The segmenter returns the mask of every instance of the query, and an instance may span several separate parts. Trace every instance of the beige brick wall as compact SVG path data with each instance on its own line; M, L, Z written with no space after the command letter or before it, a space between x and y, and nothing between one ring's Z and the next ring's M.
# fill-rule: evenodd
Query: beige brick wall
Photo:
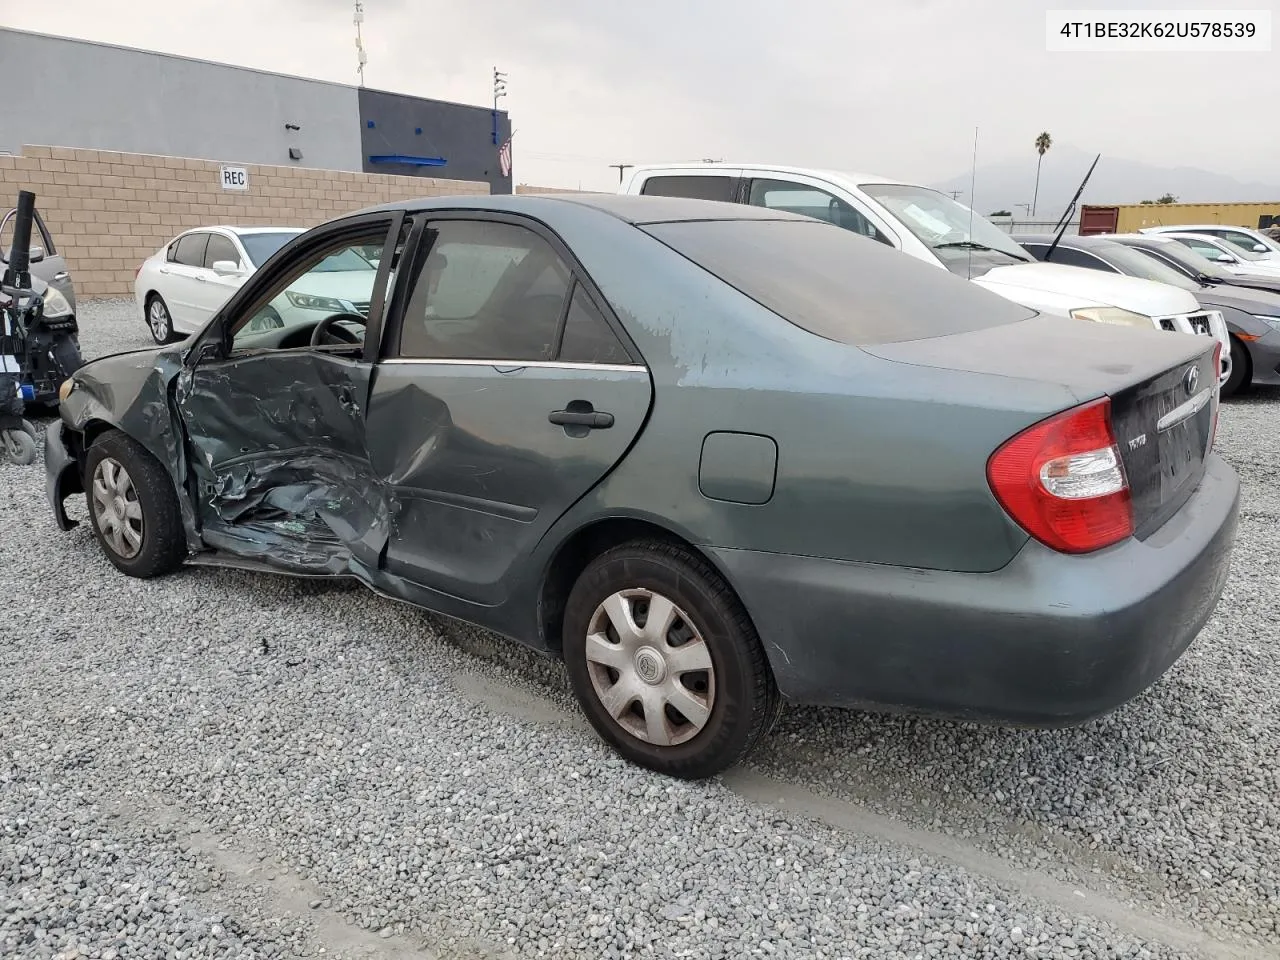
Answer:
M135 272L142 261L184 228L218 224L311 226L364 207L422 196L488 194L488 183L250 164L241 164L248 172L248 191L222 190L219 183L220 165L217 161L47 146L25 146L21 156L0 156L0 206L7 210L21 188L37 193L37 207L70 268L78 297L131 296Z

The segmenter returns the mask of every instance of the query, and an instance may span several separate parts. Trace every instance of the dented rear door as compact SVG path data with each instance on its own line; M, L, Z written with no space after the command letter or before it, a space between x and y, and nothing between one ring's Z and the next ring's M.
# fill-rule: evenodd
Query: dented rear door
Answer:
M405 308L393 307L385 346L389 354L376 369L368 415L368 439L374 471L396 505L385 560L386 572L475 604L503 604L535 546L555 522L624 458L644 425L653 396L649 373L604 299L549 228L515 217L472 214L431 220L415 250L414 283L404 290Z

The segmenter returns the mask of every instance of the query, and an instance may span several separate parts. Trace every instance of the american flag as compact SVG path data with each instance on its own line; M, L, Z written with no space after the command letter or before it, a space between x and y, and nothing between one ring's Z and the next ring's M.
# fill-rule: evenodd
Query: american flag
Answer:
M501 145L498 153L498 157L501 174L504 177L510 176L512 167L512 150L511 143L512 139L510 135Z

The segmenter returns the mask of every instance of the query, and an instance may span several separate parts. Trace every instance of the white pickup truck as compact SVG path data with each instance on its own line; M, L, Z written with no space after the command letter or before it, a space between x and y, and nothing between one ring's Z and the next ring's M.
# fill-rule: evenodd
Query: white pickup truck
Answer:
M1219 312L1203 310L1191 292L1166 284L1053 263L1041 263L996 226L952 198L928 188L876 176L761 164L702 163L644 165L634 168L618 192L626 194L690 197L763 206L823 219L896 248L916 258L947 269L1010 300L1038 311L1088 321L1144 327L1215 337L1223 344L1220 382L1230 377L1230 343L1225 321Z

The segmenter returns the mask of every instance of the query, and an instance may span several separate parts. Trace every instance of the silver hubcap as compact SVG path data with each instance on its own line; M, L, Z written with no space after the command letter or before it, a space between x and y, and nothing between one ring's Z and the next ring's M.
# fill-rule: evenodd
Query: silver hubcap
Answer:
M169 321L166 310L162 302L155 299L151 304L149 311L149 322L154 337L158 340L166 339L169 331Z
M688 616L668 599L647 589L630 589L613 594L597 607L589 623L586 650L588 671L595 694L610 716L633 737L658 746L671 746L689 741L705 727L715 701L715 676L709 649Z
M93 474L92 491L93 510L97 524L105 542L120 558L129 559L137 555L142 546L143 532L142 513L136 490L127 471L113 458L104 458L96 467Z

